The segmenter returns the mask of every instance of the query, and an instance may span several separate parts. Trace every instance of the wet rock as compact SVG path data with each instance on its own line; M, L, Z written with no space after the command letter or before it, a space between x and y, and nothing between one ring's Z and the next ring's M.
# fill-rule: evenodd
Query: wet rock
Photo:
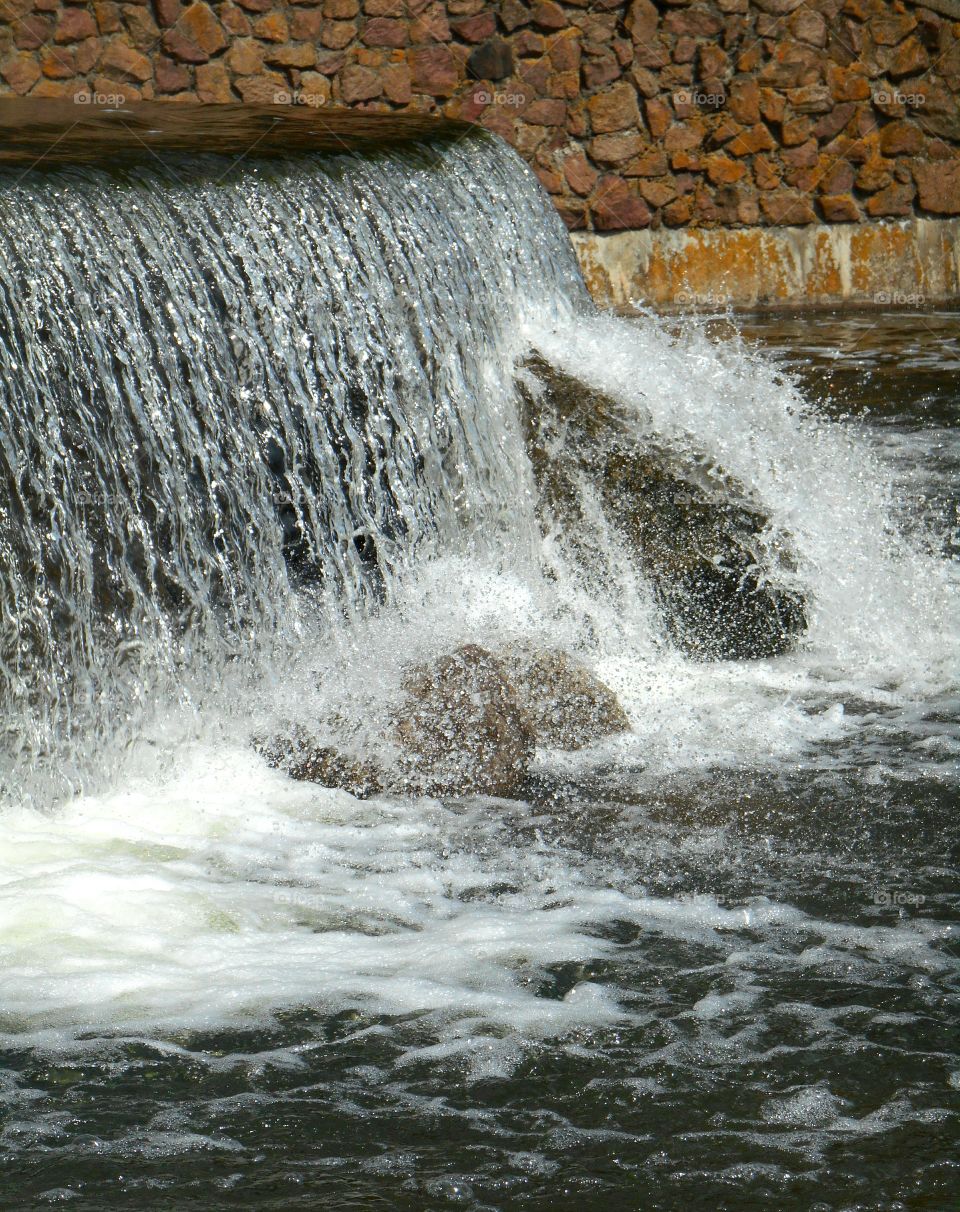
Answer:
M576 750L605 737L629 730L629 721L615 693L582 664L561 650L541 650L530 653L510 651L511 674L534 730L538 744L568 750Z
M691 458L682 468L677 457L635 437L616 400L590 388L537 357L529 359L517 384L524 403L528 445L539 490L544 524L560 528L570 549L585 567L595 562L604 539L583 511L583 479L595 489L606 520L653 588L669 637L684 653L699 659L742 659L774 656L788 650L806 625L804 604L799 595L776 585L776 572L789 568L790 556L786 536L769 534L769 519L749 499L746 491L722 470Z
M388 780L386 771L372 760L345 752L331 746L321 744L300 726L295 726L288 734L255 743L255 747L272 767L283 769L292 778L299 781L310 781L327 787L345 790L358 798L363 799L382 793L386 787Z
M433 794L481 794L510 797L520 794L534 750L536 731L503 663L487 650L475 645L465 645L454 652L413 671L404 682L406 698L396 716L393 739L401 751L401 767L407 788Z

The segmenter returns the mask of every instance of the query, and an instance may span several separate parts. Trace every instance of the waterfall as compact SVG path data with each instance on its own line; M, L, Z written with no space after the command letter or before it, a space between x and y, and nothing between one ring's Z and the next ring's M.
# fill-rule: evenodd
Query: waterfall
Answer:
M957 686L956 570L922 526L899 530L889 467L864 432L827 421L770 359L694 320L600 315L588 298L564 229L533 175L507 146L479 132L457 143L236 165L204 156L113 170L79 167L0 176L0 958L5 985L0 1032L54 1046L99 1047L104 1033L158 1034L266 1021L282 1006L400 1017L410 1058L471 1055L478 1075L508 1073L528 1040L609 1027L629 1017L657 954L625 992L589 967L619 964L625 924L726 950L719 977L758 954L757 930L789 973L805 971L811 918L755 882L751 910L718 907L716 873L750 872L750 840L790 807L777 777L869 767L870 786L956 759L945 734ZM507 653L514 642L565 649L592 667L621 700L631 729L573 754L537 752L540 786L572 788L544 831L543 803L390 796L364 801L272 770L251 743L284 720L322 731L359 718L381 740L404 669L469 642ZM537 438L580 493L577 534L564 534L545 520L520 386L537 358L605 400L625 460L639 447L739 495L790 561L748 570L758 585L775 576L804 602L805 632L759 660L696 659L672 641L658 598L583 468L582 432L558 419ZM843 962L919 952L933 965L939 936L838 925L816 927ZM741 833L694 817L704 781L743 771L762 781ZM860 788L837 803L816 783L816 836L861 813ZM559 972L570 970L570 991L539 996ZM659 796L660 817L642 815L643 796Z
M225 167L215 157L113 171L85 168L0 176L0 391L2 454L0 694L7 784L52 758L62 774L79 781L96 747L136 732L146 704L185 685L188 672L250 658L296 635L292 621L305 610L357 612L424 549L500 548L531 541L515 502L530 490L509 384L521 310L542 296L580 302L584 292L560 220L544 209L537 184L519 159L477 134L459 145Z
M524 629L585 648L643 719L664 685L626 674L638 655L673 687L682 684L654 596L583 489L583 542L596 557L588 570L543 526L516 393L517 365L532 349L614 400L630 442L654 441L671 457L733 477L790 552L789 568L760 567L757 583L778 575L806 599L807 647L827 659L876 668L875 682L899 678L891 659L949 682L951 572L937 555L896 534L886 471L856 437L822 421L789 380L740 346L719 346L699 323L601 317L589 301L564 229L529 169L502 143L479 131L463 139L378 152L231 164L210 155L115 169L80 167L0 175L0 482L0 795L43 801L99 785L174 703L193 721L222 716L204 707L214 693L242 720L263 687L296 686L300 713L320 680L372 719L401 657L485 636L494 643Z

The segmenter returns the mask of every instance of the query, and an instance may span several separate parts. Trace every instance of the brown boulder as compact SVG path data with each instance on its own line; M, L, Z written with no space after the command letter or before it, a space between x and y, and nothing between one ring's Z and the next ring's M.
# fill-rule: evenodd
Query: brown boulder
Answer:
M561 650L550 649L525 653L517 650L510 653L510 667L512 676L535 732L537 742L546 746L568 750L576 750L602 738L629 730L629 721L616 695L586 667Z
M294 726L288 733L265 741L255 741L254 746L272 767L282 769L294 780L312 782L328 787L342 789L361 799L377 795L385 789L387 775L378 764L362 756L350 754L331 746L322 745L300 726Z
M401 750L401 767L407 787L431 794L483 794L506 797L515 796L524 783L535 746L535 729L503 664L493 654L476 645L465 645L451 654L414 670L403 683L407 698L397 713L392 737Z

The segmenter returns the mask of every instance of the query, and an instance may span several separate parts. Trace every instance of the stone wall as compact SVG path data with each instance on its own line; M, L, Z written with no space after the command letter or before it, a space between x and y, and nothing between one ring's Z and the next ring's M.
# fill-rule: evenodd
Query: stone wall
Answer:
M480 122L509 140L533 166L570 228L606 232L648 228L784 226L865 223L878 218L960 215L960 0L928 0L928 6L880 0L554 0L445 0L225 0L221 2L0 0L0 92L108 104L142 98L354 106L372 109L435 112Z

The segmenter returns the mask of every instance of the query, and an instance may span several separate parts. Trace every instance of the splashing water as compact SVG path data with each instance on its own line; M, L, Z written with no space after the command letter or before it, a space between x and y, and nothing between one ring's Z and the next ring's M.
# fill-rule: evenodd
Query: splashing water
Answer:
M715 966L685 1020L703 1048L724 1052L720 1019L754 1014L768 984L802 985L807 973L857 964L866 988L897 964L934 982L951 968L942 948L951 928L934 917L883 922L848 909L804 908L799 858L769 820L792 820L785 783L802 769L832 779L859 767L873 786L953 769L949 736L927 725L957 697L956 573L930 534L898 531L888 465L877 446L816 412L790 375L740 341L717 342L704 324L602 316L588 302L563 228L514 154L483 136L456 145L231 170L204 159L113 175L84 168L0 183L0 312L2 685L5 801L0 848L1 1023L7 1045L113 1056L111 1037L189 1049L189 1032L270 1026L295 1008L358 1017L360 1033L396 1042L396 1066L462 1064L474 1078L510 1075L536 1041L593 1039L642 1026L650 1009L620 968L653 937ZM648 587L609 537L599 585L541 528L514 387L515 366L530 350L618 401L635 435L726 469L790 539L810 624L796 651L771 661L696 663L670 648ZM338 712L382 731L408 665L470 641L497 648L517 639L567 648L589 661L622 698L633 732L574 755L539 754L538 771L568 796L545 804L388 798L367 801L287 779L252 752L251 738L286 717L316 729ZM704 781L742 774L760 785L765 859L729 819L710 822ZM817 1083L769 1102L759 1119L777 1125L834 1124L844 1103ZM879 876L867 858L851 877L863 893ZM296 1066L295 1045L271 1044Z

